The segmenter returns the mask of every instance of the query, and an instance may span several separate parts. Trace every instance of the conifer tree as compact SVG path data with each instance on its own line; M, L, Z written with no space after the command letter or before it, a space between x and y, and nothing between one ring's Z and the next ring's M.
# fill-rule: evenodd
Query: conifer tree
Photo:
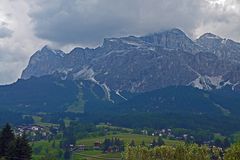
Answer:
M6 124L2 130L0 134L0 158L2 158L5 160L22 159L26 160L30 160L31 158L32 153L32 149L28 142L28 141L25 134L22 135L24 136L18 137L16 138L10 125L8 124Z
M0 157L2 157L6 156L8 151L9 151L11 143L14 143L12 142L16 139L15 138L12 128L11 130L11 126L7 123L2 130L0 134Z
M69 160L71 157L71 153L69 149L67 148L64 153L64 160Z
M26 136L24 133L22 137L20 137L20 143L21 141L20 145L21 143L22 153L21 157L23 157L25 159L31 159L32 151L32 150L31 146L30 146Z
M22 137L17 137L15 141L15 147L10 150L12 150L8 156L9 157L14 157L16 159L20 159L29 160L33 157L31 157L32 153L32 150L30 145L29 144L25 134L24 133Z

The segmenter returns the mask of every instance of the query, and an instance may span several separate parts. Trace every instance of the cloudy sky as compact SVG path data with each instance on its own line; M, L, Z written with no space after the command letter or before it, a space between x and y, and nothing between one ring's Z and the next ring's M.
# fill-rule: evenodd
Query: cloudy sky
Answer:
M67 52L75 46L90 47L94 47L101 44L104 37L116 37L128 35L141 35L173 28L179 28L186 32L193 40L205 32L211 32L240 42L240 0L36 0L32 1L26 0L0 0L0 84L5 84L15 82L20 76L21 72L26 66L31 55L37 50L47 44L55 48L61 49Z

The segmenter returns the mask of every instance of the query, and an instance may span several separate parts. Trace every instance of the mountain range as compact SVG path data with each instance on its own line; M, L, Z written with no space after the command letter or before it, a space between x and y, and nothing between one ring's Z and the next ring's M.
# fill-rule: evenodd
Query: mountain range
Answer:
M62 79L78 79L89 80L99 85L107 91L113 91L117 93L121 91L127 91L135 93L140 93L154 90L170 86L192 86L205 90L218 89L227 86L231 86L234 91L240 89L240 43L234 41L229 39L225 39L211 33L207 33L192 41L184 32L178 29L172 29L163 32L155 33L140 37L132 36L117 38L108 38L104 39L103 45L93 49L85 48L74 48L71 52L67 54L60 50L54 50L47 46L33 54L26 69L22 73L21 79L27 79L31 77L38 77L58 73Z
M108 38L104 39L103 45L96 48L75 48L68 53L45 46L32 55L26 68L22 73L21 79L14 83L9 85L0 86L0 125L13 116L10 122L16 124L24 123L26 115L40 115L45 122L58 123L65 118L90 123L110 122L115 125L133 128L183 128L209 131L216 133L231 134L239 130L240 114L240 43L209 33L204 34L196 40L192 40L182 31L178 29L173 29L166 31L140 37L132 36L117 38Z

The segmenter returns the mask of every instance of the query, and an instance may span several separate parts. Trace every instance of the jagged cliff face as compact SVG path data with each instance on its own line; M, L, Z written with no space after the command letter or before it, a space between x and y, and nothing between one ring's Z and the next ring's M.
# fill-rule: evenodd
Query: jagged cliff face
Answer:
M205 47L205 51L213 53L218 56L218 58L222 59L223 60L227 60L234 61L238 63L240 62L240 43L238 43L228 39L224 39L218 36L214 35L210 33L207 33L203 35L198 39L195 42L201 46Z
M23 71L22 76L23 79L27 79L33 76L39 77L44 75L53 74L56 70L56 68L60 67L62 64L63 58L64 60L65 53L59 50L51 50L49 47L45 46L40 50L35 53L34 54L30 59L29 63L27 68Z
M36 52L31 58L27 67L22 74L22 79L27 79L33 76L37 77L50 74L57 72L61 73L61 78L80 79L85 79L90 80L102 86L106 91L111 90L117 92L123 90L134 92L144 92L169 86L176 85L191 85L203 89L207 89L220 88L229 84L234 89L239 88L240 80L240 44L230 40L223 39L215 35L209 33L205 34L195 41L193 41L189 38L179 29L173 29L168 31L140 37L133 36L120 38L111 38L105 39L102 46L94 49L89 49L75 48L70 53L66 54L58 50L53 50L48 47L44 47L43 49Z

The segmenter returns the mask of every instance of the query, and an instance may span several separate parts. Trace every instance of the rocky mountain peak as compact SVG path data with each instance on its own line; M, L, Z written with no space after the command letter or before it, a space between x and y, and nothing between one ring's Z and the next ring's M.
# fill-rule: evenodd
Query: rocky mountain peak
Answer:
M194 54L198 53L202 49L189 38L184 32L179 29L174 28L174 29L169 30L152 34L145 36L141 37L142 40L148 43L161 47L165 49L176 50L180 50Z
M146 35L148 36L143 36L142 39L150 43L152 43L156 45L161 45L160 43L163 38L166 40L169 39L177 40L178 39L183 41L188 40L190 40L186 35L184 32L179 29L174 28L174 29L164 31L160 32L156 32L152 34Z
M215 40L222 40L222 38L212 33L207 33L203 34L202 36L200 36L198 40L204 40L208 39Z
M203 48L204 48L204 51L213 53L218 56L218 58L222 59L223 60L228 60L234 62L240 63L240 43L234 41L229 39L221 38L221 37L211 33L205 33L196 40L196 44L197 44Z
M46 45L42 47L44 48L41 49L41 52L46 52L54 50L48 45Z
M50 56L51 55L63 57L65 56L65 53L64 52L60 50L54 49L47 45L45 45L42 49L35 53L35 54L40 55L44 55L45 56L49 55Z
M219 46L219 45L223 40L222 38L214 34L210 33L206 33L204 34L197 39L196 42L201 45L205 47L207 46L212 47Z
M64 52L60 50L56 50L49 47L50 46L45 45L44 47L33 54L29 61L29 63L27 67L23 72L21 78L26 79L31 78L29 77L34 76L39 77L43 75L50 74L54 73L60 66L65 56L65 54Z
M172 28L174 29L167 30L166 33L178 35L185 37L187 37L187 36L182 30L177 28Z

